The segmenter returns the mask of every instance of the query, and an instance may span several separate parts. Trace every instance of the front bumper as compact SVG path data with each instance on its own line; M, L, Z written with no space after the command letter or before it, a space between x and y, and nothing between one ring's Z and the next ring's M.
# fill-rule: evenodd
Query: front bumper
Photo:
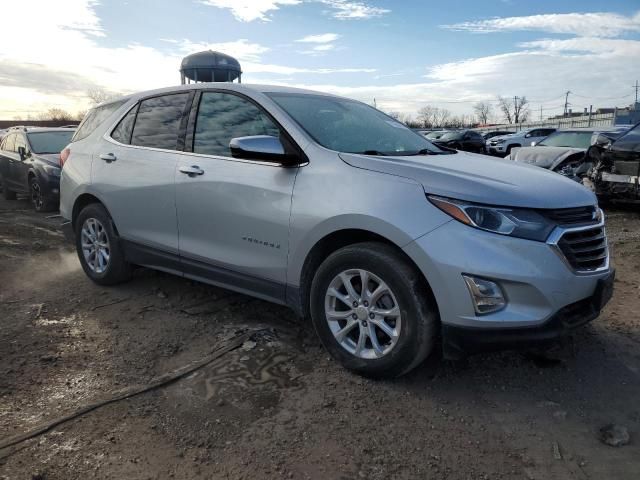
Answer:
M463 358L469 354L508 349L518 349L536 347L547 345L570 333L574 329L584 325L598 317L602 309L611 298L613 291L613 283L616 270L612 270L608 276L598 280L594 295L562 308L550 319L540 326L518 328L496 329L487 329L469 328L450 325L443 325L442 329L443 347L444 358L455 359Z
M486 149L490 154L495 155L505 155L506 153L506 145L504 144L500 144L494 145L486 144Z
M594 296L599 285L612 275L609 267L592 273L576 273L552 244L499 235L471 228L453 220L408 245L403 249L413 260L428 280L438 306L444 333L470 329L476 333L482 330L490 332L526 329L548 329L553 319L568 306L578 304ZM499 284L507 301L505 308L497 312L483 315L476 315L470 294L462 276L463 273L493 281ZM488 338L495 334L487 333Z

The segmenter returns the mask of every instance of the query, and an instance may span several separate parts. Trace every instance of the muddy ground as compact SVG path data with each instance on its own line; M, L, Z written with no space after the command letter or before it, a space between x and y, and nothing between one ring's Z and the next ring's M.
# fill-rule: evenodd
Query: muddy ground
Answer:
M640 213L636 210L609 210L608 231L618 273L614 298L601 317L541 357L512 352L475 356L467 362L453 363L432 359L406 377L392 381L370 381L348 373L328 358L309 328L285 308L157 272L138 270L130 283L112 288L98 287L86 279L73 252L56 228L60 220L32 212L26 201L0 201L0 442L130 386L145 384L156 377L203 358L249 329L263 329L256 337L207 366L171 384L97 409L20 445L0 451L0 479L199 479L209 478L380 479L395 478L454 479L640 479ZM612 423L626 427L631 443L615 448L600 442L599 428Z

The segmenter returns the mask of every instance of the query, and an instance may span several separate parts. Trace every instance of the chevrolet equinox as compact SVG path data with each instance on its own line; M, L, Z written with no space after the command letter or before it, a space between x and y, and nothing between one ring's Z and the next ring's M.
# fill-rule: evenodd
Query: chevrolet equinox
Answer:
M374 108L360 102L326 94L283 87L201 83L136 94L95 107L86 116L68 146L61 152L61 212L67 237L74 240L83 269L92 281L106 286L128 280L134 265L154 268L289 306L302 317L310 317L323 346L345 367L367 376L398 376L411 370L439 347L448 358L493 348L519 348L553 339L595 318L611 296L613 283L603 217L594 195L581 185L543 169L440 147Z

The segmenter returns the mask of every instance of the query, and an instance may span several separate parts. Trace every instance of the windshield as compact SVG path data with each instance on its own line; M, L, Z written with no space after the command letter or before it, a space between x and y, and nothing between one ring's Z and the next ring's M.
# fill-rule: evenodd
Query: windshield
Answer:
M591 138L594 132L588 131L583 132L557 132L552 134L542 141L538 143L538 146L550 146L559 147L580 148L587 149L591 144Z
M320 95L285 93L269 93L268 95L296 121L316 142L328 149L346 153L361 153L375 155L408 155L449 153L440 149L424 137L397 121L372 107L357 101Z
M68 131L60 131L36 132L27 134L33 153L40 154L55 154L59 153L69 144L74 131L69 129Z
M464 132L448 132L444 134L439 138L440 141L457 140L462 138L464 134Z

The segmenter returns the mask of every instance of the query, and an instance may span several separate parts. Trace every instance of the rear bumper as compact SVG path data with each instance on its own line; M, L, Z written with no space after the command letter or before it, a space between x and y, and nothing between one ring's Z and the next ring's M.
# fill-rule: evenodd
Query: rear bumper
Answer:
M509 328L473 328L442 324L443 351L445 358L454 359L463 358L469 354L492 351L527 348L547 345L568 334L573 330L590 322L599 316L602 309L611 298L613 291L613 284L616 270L612 270L607 277L599 279L594 294L582 300L566 306L560 310L542 325L531 327Z

